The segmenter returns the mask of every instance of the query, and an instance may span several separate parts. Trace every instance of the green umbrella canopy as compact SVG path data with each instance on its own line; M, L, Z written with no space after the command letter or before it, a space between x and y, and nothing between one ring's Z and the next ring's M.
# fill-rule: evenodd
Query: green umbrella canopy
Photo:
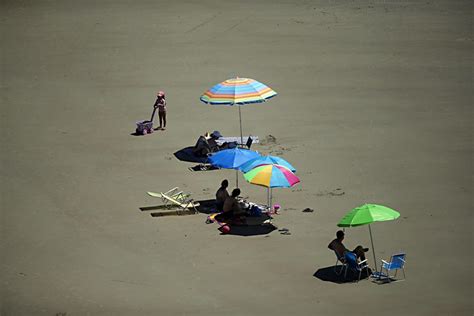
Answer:
M385 206L374 204L365 204L356 208L355 208L345 215L337 225L337 226L342 227L350 227L359 226L372 223L378 221L387 221L397 219L401 214L392 209Z

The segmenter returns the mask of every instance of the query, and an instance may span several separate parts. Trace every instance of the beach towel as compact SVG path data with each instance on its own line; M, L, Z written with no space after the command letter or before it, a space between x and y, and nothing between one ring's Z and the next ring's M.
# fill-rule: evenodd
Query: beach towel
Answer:
M241 141L241 137L239 136L235 137L221 137L216 140L217 144L220 146L225 143L230 143L235 142L239 145L245 145L249 137L249 136L244 136L243 137L243 142ZM252 143L259 143L259 137L257 136L250 136L251 138L252 139Z

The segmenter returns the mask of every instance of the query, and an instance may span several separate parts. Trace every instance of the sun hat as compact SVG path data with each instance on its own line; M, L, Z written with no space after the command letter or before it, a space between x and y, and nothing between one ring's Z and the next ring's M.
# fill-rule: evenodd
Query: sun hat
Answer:
M158 94L158 96L165 96L165 95L164 91L159 91Z

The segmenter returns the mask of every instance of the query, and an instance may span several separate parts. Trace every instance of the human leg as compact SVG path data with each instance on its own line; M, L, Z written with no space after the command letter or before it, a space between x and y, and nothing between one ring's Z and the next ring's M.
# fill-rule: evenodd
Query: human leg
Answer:
M167 128L166 127L166 111L164 111L162 112L163 120L163 129Z
M158 112L159 116L159 128L161 129L163 125L163 112L161 111Z
M359 260L362 261L366 259L365 256L365 252L368 251L368 248L364 248L363 246L359 245L352 251L355 254Z

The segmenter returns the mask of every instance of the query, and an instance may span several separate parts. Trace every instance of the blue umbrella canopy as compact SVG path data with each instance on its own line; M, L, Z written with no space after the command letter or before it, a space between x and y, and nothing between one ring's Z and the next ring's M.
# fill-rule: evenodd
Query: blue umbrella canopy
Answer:
M212 165L220 168L231 169L236 169L236 185L238 188L238 167L243 164L252 159L256 158L261 156L255 151L250 150L237 147L236 148L223 150L213 154L210 156L208 162Z
M245 173L258 166L266 164L275 164L283 166L287 168L292 172L296 172L296 169L288 162L284 159L277 156L273 156L269 155L270 156L261 156L248 161L239 167L239 171L240 170L244 173Z
M223 150L213 154L209 157L209 161L212 165L220 168L233 169L237 169L243 164L250 160L261 156L255 151L250 150L236 147L237 148Z

